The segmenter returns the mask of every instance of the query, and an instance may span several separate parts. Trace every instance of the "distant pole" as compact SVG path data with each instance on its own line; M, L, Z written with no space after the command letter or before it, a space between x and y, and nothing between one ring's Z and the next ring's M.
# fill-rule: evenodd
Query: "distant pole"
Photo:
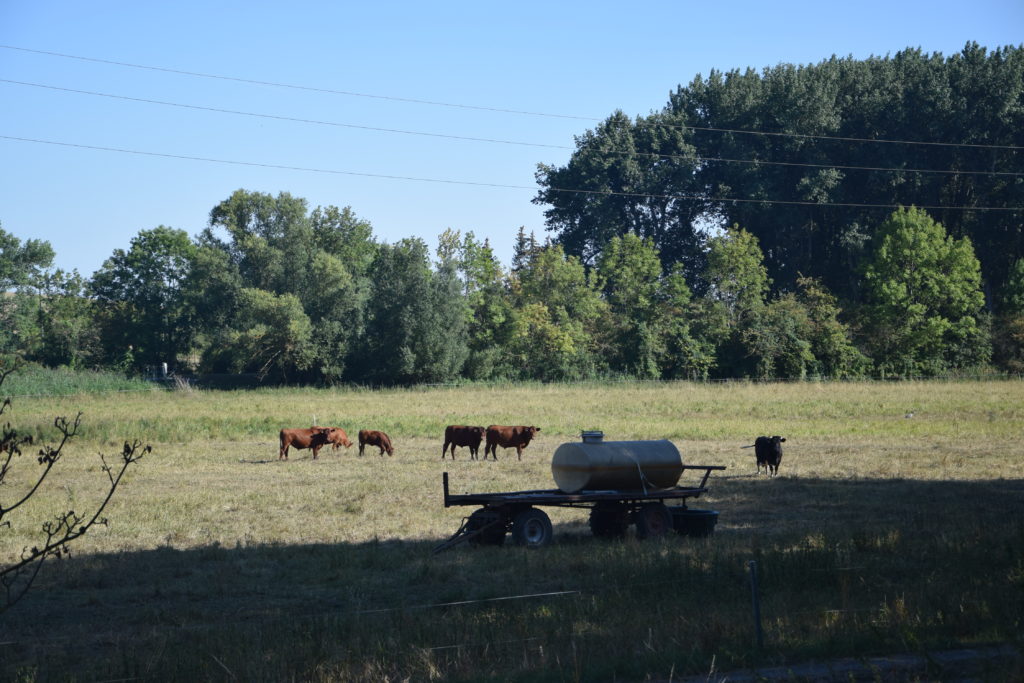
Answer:
M757 565L756 561L749 561L748 566L750 570L750 579L753 613L757 646L759 649L763 648L763 632L761 619L757 569Z

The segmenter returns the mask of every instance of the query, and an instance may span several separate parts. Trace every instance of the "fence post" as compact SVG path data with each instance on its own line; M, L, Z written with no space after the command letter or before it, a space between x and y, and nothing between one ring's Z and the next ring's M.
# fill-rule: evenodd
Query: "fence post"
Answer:
M756 636L756 642L759 649L763 648L763 632L761 619L757 569L757 562L752 560L747 563L750 570L750 579L752 603L754 623Z

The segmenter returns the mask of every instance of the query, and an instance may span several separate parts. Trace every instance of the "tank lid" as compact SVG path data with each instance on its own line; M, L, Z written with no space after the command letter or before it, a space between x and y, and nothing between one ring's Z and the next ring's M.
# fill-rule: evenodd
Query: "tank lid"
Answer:
M591 431L584 431L580 434L584 443L599 443L603 442L603 438L604 436L603 431L595 430Z

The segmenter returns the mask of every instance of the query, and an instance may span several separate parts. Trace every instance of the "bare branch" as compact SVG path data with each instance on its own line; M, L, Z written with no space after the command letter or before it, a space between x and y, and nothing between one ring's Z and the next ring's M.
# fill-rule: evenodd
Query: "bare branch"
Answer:
M39 545L24 548L19 560L7 566L0 565L0 583L5 593L0 602L0 613L8 609L24 596L38 576L42 566L48 558L66 556L70 551L70 544L97 525L107 525L107 520L102 515L129 468L153 450L150 445L143 445L140 439L125 443L120 455L120 466L110 466L103 454L98 454L109 483L105 495L91 513L78 514L73 510L59 513L41 525L42 541ZM66 444L78 434L82 415L81 411L71 422L65 417L56 417L53 424L62 437L56 446L45 444L38 451L37 462L43 468L33 484L21 498L9 506L0 505L0 530L11 528L10 520L4 518L35 495L61 458ZM14 457L22 454L21 446L33 443L32 436L21 437L7 424L0 436L0 452L7 454L0 459L0 485L13 465ZM0 386L11 371L0 368ZM8 399L0 410L5 410L11 405Z

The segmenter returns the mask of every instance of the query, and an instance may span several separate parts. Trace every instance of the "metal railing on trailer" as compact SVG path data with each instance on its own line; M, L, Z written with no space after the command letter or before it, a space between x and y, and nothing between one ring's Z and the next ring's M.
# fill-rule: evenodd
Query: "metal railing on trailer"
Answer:
M452 537L434 548L435 553L465 542L489 545L501 545L509 532L517 544L533 547L540 547L550 542L552 535L551 521L538 506L590 508L590 526L595 536L612 537L622 535L630 523L636 525L638 536L644 538L662 535L673 528L673 518L664 501L682 501L678 509L686 509L686 499L699 497L708 490L706 485L712 471L725 470L725 465L683 465L683 470L703 471L699 485L691 487L679 486L665 489L621 490L586 490L575 493L566 493L558 489L484 493L451 494L448 472L443 473L444 506L480 506L462 524Z

